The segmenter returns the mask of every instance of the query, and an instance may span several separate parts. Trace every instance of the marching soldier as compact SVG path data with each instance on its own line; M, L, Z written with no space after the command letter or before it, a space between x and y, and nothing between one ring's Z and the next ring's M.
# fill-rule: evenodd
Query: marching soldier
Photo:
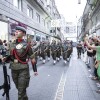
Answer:
M72 49L71 42L68 42L67 44L68 48L67 53L67 61L69 61L71 53L72 53Z
M62 47L60 42L58 42L57 47L57 61L59 61L61 56L61 49Z
M66 41L65 40L62 46L62 54L65 65L67 62L67 56L68 46Z
M16 38L14 42L13 41L10 47L10 66L11 70L12 78L18 91L18 100L28 100L28 96L27 95L26 90L29 85L30 78L29 67L28 63L29 59L28 57L30 57L33 67L34 73L34 75L38 75L37 70L38 69L34 66L35 60L34 55L32 51L32 49L30 45L30 44L25 41L24 42L23 36L27 35L26 34L26 29L20 26L17 26L16 29L15 36ZM7 58L3 58L3 63L6 59L7 61Z
M34 53L35 61L36 61L33 66L36 68L37 66L37 61L39 53L39 47L40 43L38 41L38 43L35 41L33 41L33 47L32 48Z
M39 47L40 56L41 56L43 60L43 64L45 64L46 54L46 46L45 41L42 41L42 42Z
M51 45L51 54L54 61L53 63L56 64L56 60L57 52L57 48L56 41L53 41Z
M50 42L48 40L47 44L47 48L46 53L47 53L48 61L50 60Z

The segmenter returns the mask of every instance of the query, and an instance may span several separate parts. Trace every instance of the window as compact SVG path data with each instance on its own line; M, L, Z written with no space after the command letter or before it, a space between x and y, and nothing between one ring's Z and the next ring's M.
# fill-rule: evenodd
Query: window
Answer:
M28 6L27 9L27 15L32 18L33 18L33 9L32 8Z
M13 0L13 2L14 6L18 8L20 10L22 10L22 0Z
M40 39L40 36L36 36L36 41L40 41L41 37Z
M40 22L40 16L37 12L36 14L36 18L37 22L41 23Z

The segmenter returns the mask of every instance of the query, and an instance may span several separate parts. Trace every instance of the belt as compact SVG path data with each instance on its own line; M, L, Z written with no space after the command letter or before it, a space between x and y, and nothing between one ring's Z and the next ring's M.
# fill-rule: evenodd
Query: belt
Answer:
M16 58L15 60L14 58L13 63L21 63L21 62L19 62ZM26 59L22 59L24 60L21 59L21 61L24 62L26 62Z

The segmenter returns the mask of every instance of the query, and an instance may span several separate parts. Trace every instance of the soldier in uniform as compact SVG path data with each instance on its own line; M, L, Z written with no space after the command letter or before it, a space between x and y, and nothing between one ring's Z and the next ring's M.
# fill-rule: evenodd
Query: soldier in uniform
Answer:
M60 42L58 42L57 47L57 61L59 61L61 56L61 49L62 47Z
M43 60L43 64L45 64L46 56L46 46L45 41L42 41L42 42L39 47L40 56L41 56Z
M48 62L50 59L50 42L48 41L46 47L47 47L46 54L47 52Z
M51 54L54 61L53 63L56 64L57 51L57 48L56 41L52 41L51 48Z
M63 45L62 46L62 54L65 65L67 62L67 54L68 48L67 41L64 41Z
M68 48L67 53L67 61L69 61L71 53L72 53L72 49L71 42L68 42L67 44Z
M28 96L27 95L26 90L29 85L30 78L29 67L28 62L30 57L33 66L34 74L34 75L38 75L37 70L37 69L34 65L35 61L33 52L31 47L25 40L24 42L23 36L27 35L26 34L26 29L20 26L17 26L16 29L15 36L16 38L14 42L13 41L10 47L10 66L11 70L12 78L18 91L18 100L28 100ZM7 58L3 58L3 62L7 60Z
M34 53L35 61L36 61L33 66L37 67L37 61L39 53L39 47L40 43L38 41L38 43L35 41L33 41L33 47L32 48Z

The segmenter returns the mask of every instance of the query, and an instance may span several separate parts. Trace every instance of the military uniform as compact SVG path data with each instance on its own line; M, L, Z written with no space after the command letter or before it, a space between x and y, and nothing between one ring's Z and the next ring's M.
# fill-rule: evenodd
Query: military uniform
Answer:
M57 51L57 46L55 42L54 41L51 45L51 54L54 61L54 65L56 63Z
M64 42L62 46L62 54L65 65L66 63L67 59L67 55L68 51L67 53L68 49L68 46L66 42Z
M31 47L27 42L22 39L16 39L15 41L11 43L10 48L10 58L11 62L10 60L10 65L12 76L13 82L14 80L15 85L18 90L18 100L28 100L27 94L26 93L26 89L29 85L30 77L29 69L28 60L29 58L33 59L34 57L34 55ZM23 31L24 29L21 27L18 28L17 26L17 30L19 30ZM33 66L34 73L35 72L37 72L37 68Z
M61 53L61 47L62 49L61 43L58 43L57 46L57 61L61 60L60 59Z
M36 68L37 66L37 61L39 53L39 44L37 43L32 47L34 54L34 56L36 61L34 65Z
M45 63L46 55L46 46L44 42L42 42L39 47L40 57L42 57L43 61L43 63Z
M47 43L46 48L47 46L46 54L47 52L48 62L50 59L50 43Z
M68 59L70 59L70 56L72 52L72 48L71 43L66 44L68 45L67 55L67 60L70 61Z

